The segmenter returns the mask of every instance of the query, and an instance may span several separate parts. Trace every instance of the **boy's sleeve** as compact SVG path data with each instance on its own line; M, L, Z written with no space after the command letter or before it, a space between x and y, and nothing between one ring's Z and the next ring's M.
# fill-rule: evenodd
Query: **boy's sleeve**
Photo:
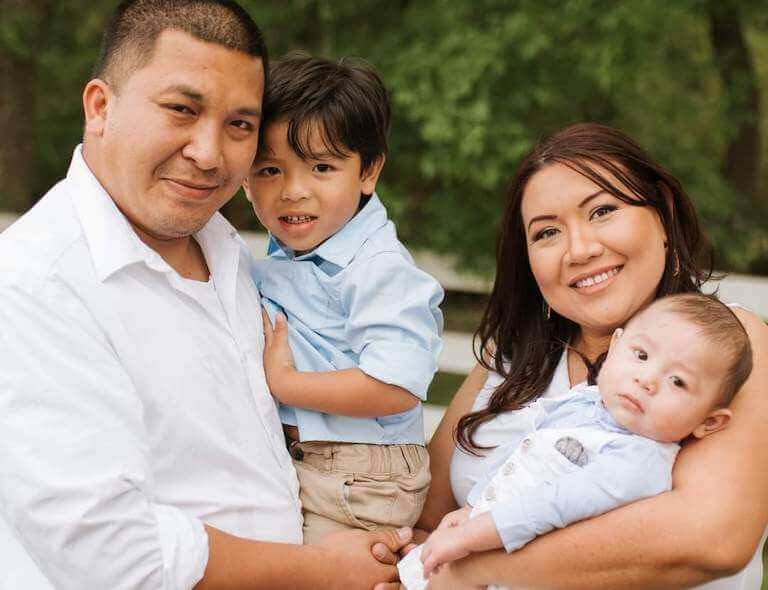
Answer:
M443 320L439 305L443 296L443 289L436 280L410 262L399 252L384 252L356 263L350 270L341 289L342 304L347 315L346 334L351 349L359 355L359 368L367 374L385 383L402 387L423 400L437 367L438 358L442 345L441 339Z
M633 437L611 443L592 461L585 466L551 481L542 482L534 486L522 487L491 508L491 515L507 552L517 550L538 536L584 519L594 517L631 502L650 497L671 489L671 471L675 456L661 451L657 444L641 441Z

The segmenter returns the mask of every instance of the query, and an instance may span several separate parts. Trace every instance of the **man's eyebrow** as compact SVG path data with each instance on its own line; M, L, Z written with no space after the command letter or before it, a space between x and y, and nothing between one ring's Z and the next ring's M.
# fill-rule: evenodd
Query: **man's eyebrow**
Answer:
M556 215L551 214L549 215L543 215L537 216L533 218L529 221L528 227L528 231L530 231L530 228L533 223L539 221L545 221L558 219ZM591 194L586 197L579 203L578 208L582 208L587 204L593 199L597 197L606 192L605 190L601 189Z
M262 112L260 108L256 107L244 107L236 110L236 114L240 115L253 117L257 119L261 119Z

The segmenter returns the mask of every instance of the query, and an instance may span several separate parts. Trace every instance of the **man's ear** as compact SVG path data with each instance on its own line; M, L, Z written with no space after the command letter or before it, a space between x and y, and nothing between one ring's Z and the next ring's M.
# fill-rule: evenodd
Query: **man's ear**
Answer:
M108 84L103 80L96 78L89 81L85 87L83 93L83 103L85 119L85 135L102 136L105 129L109 103L114 99L114 94Z
M705 419L692 433L697 438L702 438L725 428L731 419L732 413L728 408L719 408L709 413Z
M362 193L366 195L374 194L377 183L385 162L386 156L382 155L375 160L361 173L362 189Z

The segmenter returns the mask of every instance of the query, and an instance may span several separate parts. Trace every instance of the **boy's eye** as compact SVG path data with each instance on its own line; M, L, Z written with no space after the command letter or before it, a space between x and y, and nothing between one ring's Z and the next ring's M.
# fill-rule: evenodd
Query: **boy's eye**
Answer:
M633 351L635 358L641 361L646 361L648 358L647 352L642 349L636 348Z
M257 169L256 174L257 176L266 177L271 177L276 175L280 173L280 169L276 167L272 166L268 166Z
M534 234L533 239L534 242L544 239L550 238L554 236L558 233L558 230L554 228L549 227L538 231Z
M686 383L680 377L676 376L672 376L671 379L672 384L676 387L679 388L685 389L686 387Z
M324 163L318 163L313 166L313 171L321 173L325 173L329 172L333 170L333 168L330 164Z
M590 214L590 220L605 216L617 209L616 205L603 205L594 209Z

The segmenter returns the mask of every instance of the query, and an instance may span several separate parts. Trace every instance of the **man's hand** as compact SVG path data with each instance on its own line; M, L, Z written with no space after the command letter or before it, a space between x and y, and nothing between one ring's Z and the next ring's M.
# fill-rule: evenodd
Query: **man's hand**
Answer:
M396 554L400 549L411 541L412 533L409 528L391 529L373 532L367 532L356 530L331 534L324 538L321 546L326 554L331 575L325 588L343 590L369 590L373 587L389 588L388 582L395 582L398 578L396 563ZM397 583L391 587L397 588Z
M446 526L433 532L424 544L421 551L421 558L424 569L424 577L427 578L443 564L465 557L470 553L465 531L459 526L450 527Z
M274 329L266 311L262 308L262 314L265 342L263 360L265 375L270 392L280 401L288 403L285 394L288 388L287 383L296 372L293 356L289 346L287 322L283 314L277 313Z
M444 516L438 526L438 529L449 528L453 528L462 524L468 520L470 516L472 508L469 505L448 513Z

